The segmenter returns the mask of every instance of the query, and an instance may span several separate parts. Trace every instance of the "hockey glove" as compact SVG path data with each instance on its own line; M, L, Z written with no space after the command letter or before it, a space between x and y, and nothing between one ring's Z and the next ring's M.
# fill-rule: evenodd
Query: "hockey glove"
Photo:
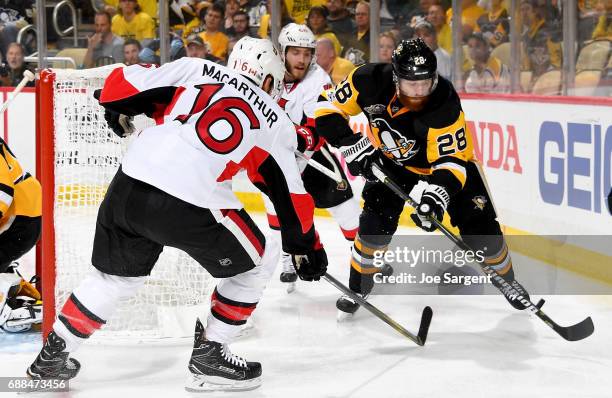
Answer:
M111 110L105 108L105 113L104 117L108 125L112 130L115 134L122 138L132 134L135 130L134 126L132 122L133 118Z
M298 151L304 153L307 151L316 151L322 147L325 142L324 138L318 136L311 128L295 125L297 135Z
M436 185L430 184L425 190L422 195L421 200L415 212L410 216L416 225L428 232L432 232L437 228L430 218L433 217L442 222L443 216L450 201L450 196L444 187Z
M294 267L298 276L305 281L317 281L326 273L328 261L325 250L322 247L311 251L303 255L293 255L291 256Z
M115 134L122 138L123 138L131 134L135 131L132 121L133 117L124 115L120 113L107 109L105 109L105 113L104 117L107 122L108 126L112 129ZM94 90L93 97L99 101L101 96L101 89Z
M362 175L367 181L377 181L377 179L374 175L371 167L374 162L380 162L380 153L372 146L368 136L362 137L359 133L342 139L339 149L346 160L348 169L353 176Z

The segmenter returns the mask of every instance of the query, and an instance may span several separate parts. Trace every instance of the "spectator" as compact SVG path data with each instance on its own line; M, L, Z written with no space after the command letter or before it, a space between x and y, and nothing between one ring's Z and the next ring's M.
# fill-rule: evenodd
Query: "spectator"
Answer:
M489 11L478 18L475 30L475 32L480 32L489 43L491 47L496 47L500 44L508 41L509 27L509 21L507 9L503 5L503 0L490 0Z
M220 59L210 54L208 43L206 43L199 35L195 34L191 36L187 39L186 55L187 57L200 58L219 63Z
M228 59L231 54L235 45L239 39L235 37L230 37L228 43Z
M7 49L6 59L7 63L0 66L0 82L2 86L16 86L20 83L24 76L23 75L26 69L31 71L33 71L26 67L24 60L25 55L23 47L17 43L10 43ZM29 81L26 86L29 87L33 87L35 82Z
M428 14L426 20L432 24L435 28L437 33L438 42L439 46L451 54L453 49L452 42L452 32L450 26L446 22L446 18L444 9L442 5L438 4L434 4L430 6Z
M315 6L310 9L308 16L306 25L311 29L316 39L323 38L328 38L334 43L336 54L341 54L342 50L342 46L336 35L331 30L327 22L328 10L322 6Z
M328 38L321 38L317 40L316 52L315 50L317 64L329 74L334 84L337 84L343 80L355 67L351 62L343 58L338 57L335 48L333 41Z
M477 0L463 0L460 2L462 11L461 13L462 35L464 43L467 39L467 37L473 33L476 27L477 20L481 15L487 12L477 4ZM446 21L450 26L452 18L452 6L446 11L447 19Z
M351 41L346 45L342 56L355 65L360 65L369 62L369 43L370 39L369 28L370 23L369 12L369 3L362 0L357 3L355 10L355 21L357 29L353 36Z
M397 46L397 41L395 35L389 32L379 34L379 62L384 63L391 63L391 60L393 52Z
M227 55L228 37L221 31L221 27L224 16L224 8L218 3L213 3L211 6L207 7L205 11L204 22L205 31L198 34L203 40L205 42L209 44L211 49L210 53L214 56L224 61L226 60Z
M326 0L285 0L289 14L294 21L299 24L305 24L306 19L310 9L314 6L319 6L324 4Z
M413 21L414 18L419 18L417 23L426 18L429 12L430 7L438 1L432 0L420 0L418 7L411 12L408 16L408 21Z
M206 13L205 10L213 4L205 0L195 4L195 8L197 17L192 19L190 22L185 25L185 28L182 33L183 39L187 39L191 34L198 33L205 31L205 26L202 21L204 21Z
M536 78L547 71L561 68L561 48L558 42L553 41L551 33L547 24L541 14L541 10L538 5L536 0L522 0L520 7L521 19L523 22L523 28L522 43L525 56L522 60L522 64L523 70L532 70L532 84Z
M435 54L437 61L437 69L439 74L447 79L451 79L452 64L450 55L438 45L436 31L432 24L426 21L423 21L415 27L415 37L420 37Z
M233 26L231 32L230 38L236 41L245 36L251 36L250 33L249 15L243 10L239 10L234 14L233 19ZM229 48L228 49L228 57L229 55ZM229 47L229 42L227 46Z
M233 35L233 17L240 9L239 0L226 0L225 5L225 14L223 28L223 32L227 33L228 37Z
M271 0L267 0L266 5L267 13L262 16L260 22L260 27L258 31L259 38L268 38L270 35L269 23L272 6ZM285 26L288 24L296 21L290 16L287 5L285 0L280 0L281 8L281 26Z
M142 45L138 40L134 39L129 39L124 42L123 47L123 52L124 64L129 65L137 64L141 62L139 58L139 54L142 49Z
M140 7L135 0L120 0L119 4L118 13L112 19L112 33L126 40L133 39L140 41L155 39L155 22L149 15L141 11Z
M346 7L346 0L327 0L327 8L329 12L327 19L332 32L333 31L339 40L344 48L352 38L356 29L355 23L352 18L350 13Z
M468 40L468 45L470 57L473 61L473 66L468 75L465 85L465 91L469 93L510 93L510 72L508 66L504 64L497 58L490 55L490 46L488 41L481 33L475 33L470 36Z
M84 68L91 68L95 66L96 60L102 57L112 57L115 62L123 62L123 39L114 35L111 31L111 16L105 11L100 11L95 14L94 21L95 33L88 38L88 45L86 54L84 58Z
M577 33L577 41L581 43L591 38L593 32L598 21L597 1L593 0L577 0L578 14L578 21L576 35Z
M158 0L137 0L140 9L152 18L156 19L158 16L158 12L157 8L158 4ZM94 0L97 9L100 9L107 12L112 16L116 14L118 7L119 9L120 0Z
M10 44L16 42L17 37L19 30L28 24L33 23L34 7L35 9L34 0L4 0L0 2L0 52L3 58L6 59L6 55ZM35 36L30 36L28 39L27 50L34 51L36 47Z
M612 0L599 1L599 5L601 14L598 19L598 23L592 33L592 39L603 39L612 40Z

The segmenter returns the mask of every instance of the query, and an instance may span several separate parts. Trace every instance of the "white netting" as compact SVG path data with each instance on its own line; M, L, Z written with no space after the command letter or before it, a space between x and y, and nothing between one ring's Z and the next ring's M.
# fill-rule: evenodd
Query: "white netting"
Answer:
M56 70L54 89L55 167L55 211L56 267L55 304L58 311L72 291L92 268L91 257L96 218L99 205L110 182L118 168L127 145L127 140L119 138L108 129L103 116L104 112L93 97L93 90L103 87L104 79L113 68L112 66L87 70ZM214 279L200 266L183 252L166 247L146 284L134 298L121 304L119 309L103 329L108 334L134 334L153 337L191 335L194 322L191 316L197 311L202 317L214 285ZM136 119L136 126L142 128L154 122L143 116Z

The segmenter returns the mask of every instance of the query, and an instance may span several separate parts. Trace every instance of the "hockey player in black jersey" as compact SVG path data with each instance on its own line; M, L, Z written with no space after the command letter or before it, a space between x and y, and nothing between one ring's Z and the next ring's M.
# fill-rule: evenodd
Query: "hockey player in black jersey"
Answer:
M334 89L324 92L315 113L317 131L331 144L339 148L344 155L351 173L363 176L367 181L363 191L364 206L352 252L349 287L366 297L373 287L373 274L380 271L373 264L373 253L378 250L385 250L397 228L404 201L372 175L372 164L376 163L408 193L421 179L428 183L417 209L411 217L419 227L431 233L435 228L427 217L434 216L440 220L447 211L452 224L458 228L463 239L474 250L484 250L486 263L490 265L513 287L527 298L526 290L515 280L510 256L481 170L473 155L473 144L465 123L465 118L458 95L449 81L438 75L435 55L420 38L401 42L393 53L392 64L369 63L356 69ZM371 137L354 134L348 124L348 117L363 112L368 117L372 132ZM360 306L347 296L342 296L337 302L338 310L353 314ZM505 298L517 309L525 309L524 305L504 291Z

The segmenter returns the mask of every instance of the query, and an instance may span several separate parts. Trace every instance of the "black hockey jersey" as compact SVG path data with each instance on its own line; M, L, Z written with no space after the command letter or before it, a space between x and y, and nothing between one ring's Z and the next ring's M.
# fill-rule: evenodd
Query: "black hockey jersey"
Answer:
M444 186L452 194L460 190L465 183L466 177L465 163L473 159L473 146L471 137L468 131L458 95L449 81L440 76L437 86L422 110L415 112L402 105L397 97L391 64L366 64L352 71L346 79L331 90L325 91L321 96L315 113L317 132L334 146L341 146L342 138L353 133L348 124L348 118L363 112L369 120L372 132L370 139L377 148L396 163L417 174L428 175L431 183Z

